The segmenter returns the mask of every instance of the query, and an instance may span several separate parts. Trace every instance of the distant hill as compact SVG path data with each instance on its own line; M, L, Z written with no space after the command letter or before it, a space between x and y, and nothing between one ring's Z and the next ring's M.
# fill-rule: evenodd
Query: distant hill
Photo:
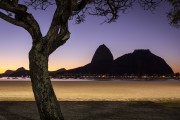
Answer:
M150 50L136 50L132 53L126 54L120 57L113 61L112 68L112 73L115 74L121 75L122 74L129 74L142 75L146 74L150 75L157 74L161 75L164 74L173 74L173 70L171 68L165 61L165 60L158 56L157 56L150 52Z
M110 72L111 70L111 66L113 62L113 56L110 50L103 44L104 45L100 45L95 52L95 53L91 61L92 62L84 66L77 68L69 70L64 73L68 74L66 73L80 74L78 73L85 74L106 74Z
M95 52L95 53L91 61L91 63L95 63L108 62L112 62L113 60L113 56L110 50L109 51L109 47L108 49L104 44L102 45L100 45Z
M64 72L67 70L64 68L60 68L62 69L59 69L55 71L49 71L50 76L54 76L59 73Z
M12 70L6 70L5 73L4 73L1 75L7 77L15 71Z
M122 75L128 75L132 74L137 75L150 75L157 74L155 75L169 74L173 74L173 70L171 68L165 61L165 60L160 57L155 55L149 50L139 49L141 50L136 50L132 53L129 53L124 55L120 57L115 60L113 60L113 57L111 51L103 44L98 47L90 63L84 66L77 68L65 71L66 72L58 73L59 74L103 74Z
M10 75L9 73L8 77L22 77L29 76L29 71L24 68L25 67L21 67L19 68L15 71L13 71Z
M18 68L18 69L14 71L12 70L8 70L6 71L2 74L0 74L0 77L21 77L30 76L29 70L27 70L23 67L22 67ZM56 74L60 72L66 71L67 70L63 68L55 71L51 71L49 72L50 76L54 76Z

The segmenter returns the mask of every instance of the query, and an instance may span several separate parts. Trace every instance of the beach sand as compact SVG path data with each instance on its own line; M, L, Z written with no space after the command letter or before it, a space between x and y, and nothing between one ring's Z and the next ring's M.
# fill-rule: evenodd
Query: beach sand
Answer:
M103 81L59 81L52 81L56 95L59 101L159 101L163 101L180 100L180 82L147 82L143 81L133 82ZM30 81L16 82L17 81L9 82L4 81L6 82L1 81L0 84L0 101L34 101L34 97L32 92L31 83Z
M180 120L180 82L117 82L106 81L100 82L96 81L74 82L60 82L54 81L53 84L58 100L60 100L60 106L65 120ZM39 117L36 105L31 88L31 82L27 81L23 82L4 82L0 81L0 120L40 120Z

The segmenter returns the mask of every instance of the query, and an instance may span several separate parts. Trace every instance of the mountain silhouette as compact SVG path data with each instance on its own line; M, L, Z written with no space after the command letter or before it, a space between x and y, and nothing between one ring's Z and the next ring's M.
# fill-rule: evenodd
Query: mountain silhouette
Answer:
M108 62L112 62L113 60L113 56L110 50L109 51L109 47L108 49L104 44L102 45L100 45L95 52L95 53L92 59L91 63L95 63Z
M133 75L131 74L138 75L161 75L165 74L165 75L169 74L173 74L173 70L171 68L165 61L165 60L160 57L155 55L156 54L151 53L151 51L147 49L146 50L142 49L136 50L133 51L135 52L126 54L114 60L113 61L113 57L111 51L103 44L98 47L90 63L84 66L66 71L65 73L72 74L103 74L122 75Z
M29 76L29 71L24 68L25 67L21 67L19 68L15 71L8 75L8 77L22 77Z
M23 67L22 67L18 68L18 69L14 71L15 70L8 70L6 71L2 74L0 74L0 77L23 77L30 76L29 70L27 70ZM54 71L49 71L50 76L54 76L56 74L60 72L66 71L66 69L65 68L61 68L61 69Z
M140 49L142 50L136 50L132 53L126 54L120 57L113 61L112 68L112 73L115 74L121 75L124 74L129 74L142 75L146 74L151 75L156 74L160 75L165 74L172 74L173 72L173 71L169 65L165 62L165 60L158 56L157 56L150 52L150 50L146 50Z
M7 70L1 75L7 77L15 71L12 70Z
M55 71L49 71L49 75L52 76L54 76L59 73L64 72L67 70L64 68L60 68L62 69L59 69Z
M66 71L65 73L83 74L108 74L111 70L111 68L113 60L113 56L110 50L103 44L104 45L100 45L95 52L95 53L91 61L92 62L84 66L77 68Z
M134 50L134 52L133 53L129 53L117 58L118 59L113 60L113 56L110 50L104 44L99 46L96 50L90 63L85 65L84 66L68 70L64 69L64 68L54 71L50 71L50 76L57 77L62 75L63 74L70 74L74 75L83 74L96 74L94 75L101 74L120 75L162 75L173 74L173 70L171 68L165 61L165 60L158 56L152 53L151 52L150 50L146 49L142 49ZM15 70L17 71L8 70L3 74L0 75L2 76L15 77L29 76L29 71L22 67Z

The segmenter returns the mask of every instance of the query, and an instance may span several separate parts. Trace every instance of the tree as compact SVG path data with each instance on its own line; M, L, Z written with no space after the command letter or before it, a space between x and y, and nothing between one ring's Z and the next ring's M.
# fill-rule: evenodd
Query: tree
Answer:
M123 13L129 8L131 8L133 4L137 3L141 6L146 10L153 10L163 1L169 2L172 6L172 11L168 14L171 24L178 26L180 25L180 12L179 8L180 4L179 0L24 0L24 2L20 0L0 0L0 18L8 22L21 27L28 31L32 38L32 43L33 41L32 47L29 53L29 64L32 87L37 105L41 120L64 120L63 116L62 114L56 97L49 77L48 68L48 61L49 55L55 51L59 47L65 43L70 37L70 33L68 27L68 22L71 18L75 18L76 23L80 23L84 21L86 15L104 16L105 18L104 22L110 23L116 21L118 17L120 12ZM49 5L55 5L56 7L52 21L48 31L44 37L42 34L39 25L31 13L28 12L28 7L32 7L36 9L41 9L45 10Z
M178 28L180 27L180 1L178 0L168 0L170 4L172 7L171 11L168 13L168 17L170 21L170 24Z

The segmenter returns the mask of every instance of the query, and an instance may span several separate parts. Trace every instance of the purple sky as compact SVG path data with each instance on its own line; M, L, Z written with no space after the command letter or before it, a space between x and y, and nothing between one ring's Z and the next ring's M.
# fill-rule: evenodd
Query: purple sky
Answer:
M166 16L167 8L160 6L153 14L149 11L143 11L142 8L134 7L134 9L129 9L127 14L121 14L117 22L109 24L100 25L103 21L104 18L100 17L87 16L85 23L77 25L72 21L69 22L70 27L71 37L66 43L58 49L50 56L49 63L49 70L56 70L60 68L64 68L68 69L77 67L82 66L90 62L92 58L95 51L99 45L104 44L110 49L115 59L120 56L124 54L132 52L136 49L150 49L152 53L153 53L161 57L173 68L174 72L180 72L180 53L179 55L180 47L180 29L174 28L168 24L168 20ZM15 26L4 21L0 19L0 59L0 73L4 72L5 70L10 69L14 70L22 66L29 70L28 63L28 53L31 47L32 40L29 34L23 29ZM42 32L44 36L47 31L51 21L52 15L54 9L53 6L44 11L37 11L31 10L35 16L41 27Z

